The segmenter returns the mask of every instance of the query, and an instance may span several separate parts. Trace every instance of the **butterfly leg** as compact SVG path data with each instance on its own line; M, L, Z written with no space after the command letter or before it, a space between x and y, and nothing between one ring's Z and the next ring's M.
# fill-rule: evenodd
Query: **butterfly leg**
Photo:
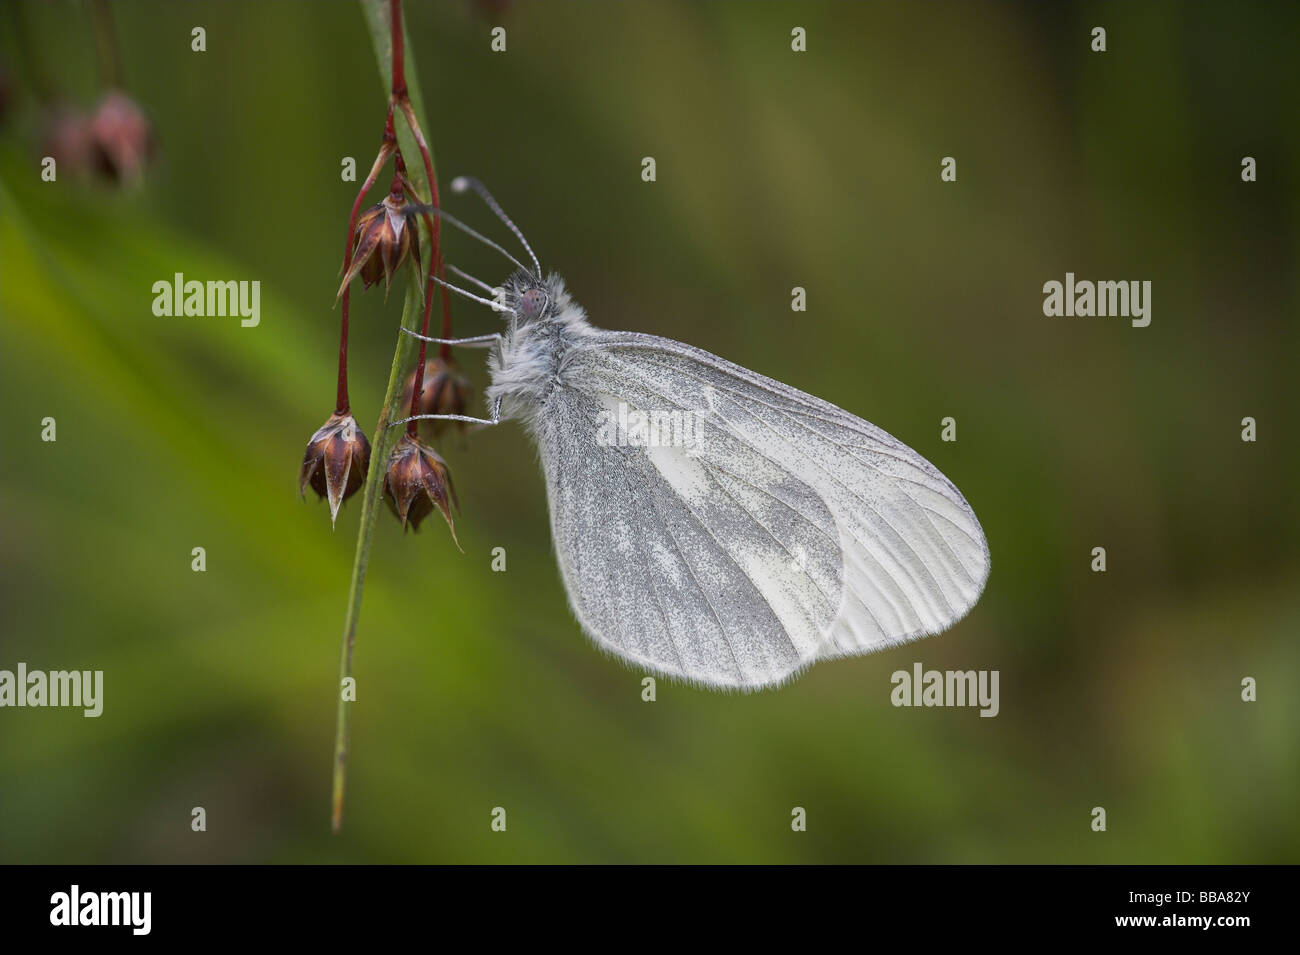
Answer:
M403 332L428 343L455 345L480 348L489 347L503 337L498 333L490 334L459 339L446 339L422 335L403 326Z
M407 417L390 423L388 427L393 427L407 423L413 420L443 420L456 421L486 425L496 425L500 423L501 399L497 398L493 403L490 419L479 418L468 416L452 414L424 414Z

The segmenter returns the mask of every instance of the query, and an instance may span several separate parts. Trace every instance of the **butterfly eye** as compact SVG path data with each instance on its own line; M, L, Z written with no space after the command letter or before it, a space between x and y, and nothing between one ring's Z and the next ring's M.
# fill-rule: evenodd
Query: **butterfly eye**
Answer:
M521 296L519 310L523 318L530 320L538 318L544 309L546 302L546 296L540 288L531 288Z

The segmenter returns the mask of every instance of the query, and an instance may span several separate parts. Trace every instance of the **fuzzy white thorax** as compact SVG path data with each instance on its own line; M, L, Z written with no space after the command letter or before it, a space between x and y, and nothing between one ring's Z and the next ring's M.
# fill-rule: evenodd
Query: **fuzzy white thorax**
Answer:
M488 357L488 366L492 380L487 392L489 406L501 399L502 418L517 418L529 425L553 389L564 381L566 360L574 346L597 331L587 320L584 309L570 297L560 276L553 272L542 284L526 273L517 273L505 284L507 304L515 309L523 293L539 287L547 294L547 303L540 315L530 320L520 314L511 316L501 341Z

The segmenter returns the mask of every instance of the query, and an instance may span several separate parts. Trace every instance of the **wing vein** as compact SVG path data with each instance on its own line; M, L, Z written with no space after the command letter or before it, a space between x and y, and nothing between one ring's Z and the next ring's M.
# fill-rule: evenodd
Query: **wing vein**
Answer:
M645 569L649 585L654 597L670 644L677 662L683 673L689 672L682 657L667 613L655 583L653 566L645 547L644 535L645 525L643 511L632 504L636 498L626 468L617 468L628 492L628 500L630 509L637 514L642 533L637 539L637 544ZM651 657L650 648L646 647L644 652L647 659ZM608 473L608 461L603 461L604 468Z
M696 575L693 568L683 552L680 545L667 520L663 518L663 514L653 496L650 497L651 504L663 522L664 529L672 543L683 564L709 608L718 626L733 662L738 678L743 682L747 677L741 667L726 629L711 599Z

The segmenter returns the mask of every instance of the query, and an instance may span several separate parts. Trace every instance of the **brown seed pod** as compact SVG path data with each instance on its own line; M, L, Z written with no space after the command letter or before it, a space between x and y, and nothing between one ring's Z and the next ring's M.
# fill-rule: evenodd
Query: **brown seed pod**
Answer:
M350 414L341 414L336 411L325 424L312 436L305 453L299 475L300 495L304 496L308 484L322 498L328 499L333 523L343 501L354 494L363 484L369 464L371 449L368 441Z
M385 477L384 494L390 508L404 526L417 530L420 522L436 508L443 516L457 544L451 510L451 506L459 507L449 471L445 462L436 452L417 437L405 434L394 448L389 460Z

